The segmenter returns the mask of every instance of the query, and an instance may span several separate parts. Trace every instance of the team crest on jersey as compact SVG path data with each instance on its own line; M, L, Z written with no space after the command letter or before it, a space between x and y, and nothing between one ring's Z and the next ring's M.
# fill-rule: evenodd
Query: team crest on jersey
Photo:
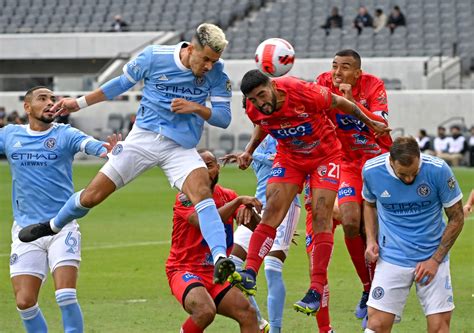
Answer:
M451 191L455 189L456 185L456 180L454 176L453 176L449 178L447 182L448 186L448 187Z
M180 201L183 206L188 207L192 206L192 203L189 199L185 194L181 192L178 196L178 200Z
M44 143L44 147L49 150L53 150L55 148L56 144L56 139L54 138L48 138Z
M112 153L112 155L116 155L115 156L119 154L123 151L123 146L122 144L118 144L113 148Z
M425 184L421 184L417 189L417 194L422 197L424 197L428 196L431 192L431 190L429 186Z
M318 167L317 170L318 175L322 177L326 175L327 173L327 166L323 165L322 165Z
M296 106L294 110L297 114L301 114L304 113L305 109L305 106L303 105L299 105L297 106Z
M10 265L14 265L18 260L19 257L18 256L16 253L13 253L10 257Z
M230 80L227 80L226 83L226 91L230 92L231 90L232 92L232 85Z
M374 288L372 292L372 297L376 300L380 300L384 295L384 289L382 287L378 286L379 287Z
M195 85L199 87L204 85L205 81L205 77L196 77L195 80Z

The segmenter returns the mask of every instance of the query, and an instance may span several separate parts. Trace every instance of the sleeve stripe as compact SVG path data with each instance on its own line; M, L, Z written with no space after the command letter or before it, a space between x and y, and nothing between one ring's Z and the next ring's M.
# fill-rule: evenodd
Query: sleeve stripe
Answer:
M231 102L231 97L225 97L215 96L211 96L210 100L212 101L210 102Z
M459 195L449 202L447 203L443 203L443 207L446 208L452 207L452 206L460 200L462 199L463 195L461 192Z
M136 84L137 82L137 81L133 79L130 75L127 70L127 65L124 65L123 70L123 72L125 76L131 83Z
M82 141L80 147L80 151L85 153L85 149L87 144L88 143L94 140L94 139L90 137Z

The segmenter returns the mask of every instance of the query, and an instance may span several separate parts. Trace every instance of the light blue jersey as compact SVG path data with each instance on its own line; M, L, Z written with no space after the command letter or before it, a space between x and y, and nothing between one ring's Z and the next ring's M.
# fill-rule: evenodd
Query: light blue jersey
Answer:
M365 200L372 203L376 202L379 228L378 234L379 256L383 260L396 265L407 267L415 267L418 263L429 259L438 248L443 233L445 229L445 222L443 218L443 208L450 207L462 199L462 193L451 170L443 160L427 155L421 154L419 175L418 173L413 184L406 185L396 176L389 162L389 152L366 162L363 169L363 196Z
M143 79L144 83L143 94L135 123L141 128L160 133L176 142L185 148L194 148L199 142L203 129L204 119L195 114L176 114L170 111L171 102L175 98L181 98L204 105L208 96L212 105L212 115L207 121L212 125L224 128L228 126L231 120L230 104L231 98L231 87L229 78L223 71L223 63L220 59L207 74L199 78L193 75L192 71L182 64L179 55L181 48L187 44L183 42L173 46L161 45L153 45L146 48L134 59L125 65L123 69L125 77L133 84Z
M25 227L31 224L48 221L55 216L64 204L74 192L72 180L72 164L74 156L77 152L82 151L88 154L97 156L106 151L101 142L68 125L54 123L52 127L46 131L39 132L31 130L28 125L9 125L0 129L0 153L5 154L9 162L12 179L12 203L14 218L18 225Z
M264 208L266 205L266 191L267 183L271 173L273 162L274 157L276 153L276 148L277 142L271 135L267 135L257 148L255 150L252 156L253 160L251 165L256 175L257 181L257 187L255 197L261 201ZM294 200L296 205L300 206L299 198L297 195Z

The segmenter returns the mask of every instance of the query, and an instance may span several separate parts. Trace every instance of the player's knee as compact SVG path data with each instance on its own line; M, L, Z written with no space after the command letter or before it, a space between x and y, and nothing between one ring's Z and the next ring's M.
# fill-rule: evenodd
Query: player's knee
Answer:
M16 297L16 304L18 308L18 309L23 310L33 307L37 302L37 300L35 296L24 293L18 293Z
M371 316L369 315L367 327L368 328L375 332L385 332L389 326L387 322L386 324L382 319L377 317L378 316Z
M353 214L346 214L348 215L343 215L343 219L342 221L344 233L346 237L354 237L360 234L360 220Z
M332 232L332 220L328 217L331 217L327 214L325 214L317 212L316 214L313 214L313 218L312 222L313 230L315 233L324 232Z
M238 307L238 310L236 314L236 319L241 325L248 326L252 324L257 323L257 313L255 308L248 302L246 302L244 306Z
M212 323L215 317L216 313L216 309L214 305L215 304L207 303L203 303L205 304L200 304L194 308L192 312L192 316L193 318L196 323L200 324L199 326L203 327L207 327L210 323Z

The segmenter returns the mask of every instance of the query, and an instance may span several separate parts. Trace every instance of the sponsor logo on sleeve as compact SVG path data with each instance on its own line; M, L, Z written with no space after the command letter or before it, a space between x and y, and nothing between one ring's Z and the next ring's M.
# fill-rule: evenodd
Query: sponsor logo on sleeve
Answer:
M448 186L448 187L451 191L455 189L456 185L456 180L454 176L453 176L449 178L447 182Z

